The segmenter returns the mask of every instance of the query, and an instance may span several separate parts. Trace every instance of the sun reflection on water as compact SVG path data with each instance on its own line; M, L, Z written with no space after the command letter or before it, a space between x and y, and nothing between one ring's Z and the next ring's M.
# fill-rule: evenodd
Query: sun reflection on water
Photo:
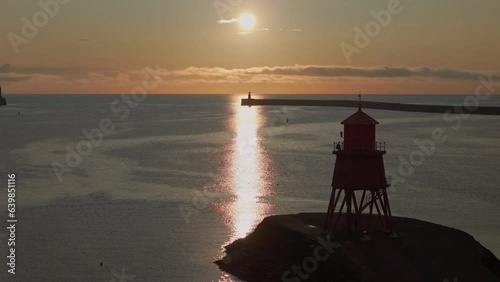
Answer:
M225 203L220 203L219 210L223 219L230 229L231 233L230 237L226 244L245 236L266 216L270 214L271 210L271 205L267 203L265 197L271 194L271 185L269 180L271 175L270 168L270 161L262 147L260 138L258 134L259 129L263 122L263 117L260 112L259 108L242 107L238 104L234 104L235 110L235 114L230 125L235 132L235 136L226 151L225 161L223 166L224 184L224 192L228 193L233 197Z

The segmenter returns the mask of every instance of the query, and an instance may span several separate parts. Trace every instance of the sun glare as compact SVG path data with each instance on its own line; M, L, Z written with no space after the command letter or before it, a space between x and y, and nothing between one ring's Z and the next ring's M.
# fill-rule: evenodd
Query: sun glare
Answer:
M240 25L241 28L245 30L249 30L253 28L255 25L255 18L252 14L246 13L241 16L238 21Z

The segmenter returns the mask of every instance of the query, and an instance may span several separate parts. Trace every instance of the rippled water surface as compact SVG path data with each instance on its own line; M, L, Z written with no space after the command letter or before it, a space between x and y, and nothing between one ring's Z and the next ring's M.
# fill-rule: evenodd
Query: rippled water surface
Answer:
M238 281L219 270L212 262L223 255L223 246L247 234L266 216L273 214L326 211L331 190L330 185L334 161L332 143L340 140L341 121L355 112L350 108L290 107L240 107L239 96L211 95L150 95L144 102L132 105L117 101L126 109L118 110L110 105L121 96L109 95L80 96L58 95L9 95L9 106L0 108L0 169L3 184L7 173L17 173L17 246L18 266L16 278L20 281L107 281L124 277L139 281ZM498 185L500 181L500 116L445 116L441 114L409 113L365 110L378 121L377 139L387 144L386 171L396 177L389 194L393 213L425 220L465 230L500 257L500 194ZM450 105L463 102L466 96L367 96L366 100ZM419 149L418 144L432 139L432 132L437 129L444 131L447 140L435 146L431 153L409 171L401 164ZM279 96L300 99L358 99L352 96ZM96 131L104 119L113 130L101 136ZM482 105L500 106L500 97L490 96ZM0 252L6 253L6 232L0 234ZM6 219L6 201L1 201L0 219ZM6 199L5 189L0 189L2 199ZM85 152L76 158L71 152ZM54 165L59 171L59 179L54 170ZM95 139L92 144L86 135Z

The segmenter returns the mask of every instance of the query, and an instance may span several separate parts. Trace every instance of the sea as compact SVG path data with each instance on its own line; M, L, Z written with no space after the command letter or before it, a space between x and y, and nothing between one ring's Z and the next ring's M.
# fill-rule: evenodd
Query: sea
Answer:
M152 95L137 97L114 95L4 95L10 104L0 110L0 281L240 281L220 270L213 262L224 257L224 246L248 234L268 215L326 211L331 191L330 187L335 160L333 142L341 141L342 121L358 109L351 108L259 106L243 107L239 102L247 95ZM415 113L364 109L378 121L377 141L385 143L387 153L384 157L386 172L392 184L388 192L393 215L415 218L463 230L500 257L500 116L436 113ZM467 104L473 111L476 102L483 106L500 106L500 96L444 95L363 95L362 101L449 105ZM8 273L12 238L7 207L9 197L15 200L15 274ZM254 95L254 98L337 99L358 100L358 95ZM15 174L15 195L7 195L8 174Z

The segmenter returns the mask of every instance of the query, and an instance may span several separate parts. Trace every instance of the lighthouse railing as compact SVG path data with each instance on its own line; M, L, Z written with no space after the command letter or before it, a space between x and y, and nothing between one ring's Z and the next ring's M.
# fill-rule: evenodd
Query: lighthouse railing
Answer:
M373 152L371 151L385 152L386 150L386 142L365 143L353 142L345 143L347 142L335 142L333 143L334 149L334 153L335 151L350 152Z

